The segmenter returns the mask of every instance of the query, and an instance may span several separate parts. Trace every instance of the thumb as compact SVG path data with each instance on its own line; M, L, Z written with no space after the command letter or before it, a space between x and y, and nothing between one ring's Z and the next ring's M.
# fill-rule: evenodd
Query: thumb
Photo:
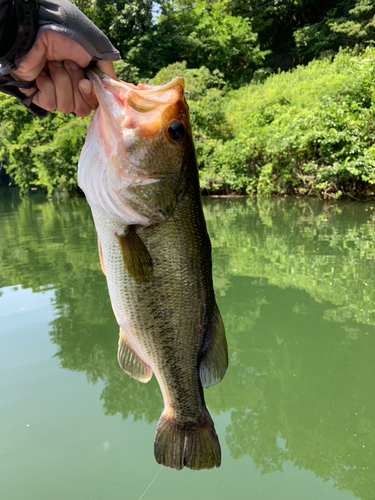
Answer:
M117 79L116 74L114 70L113 63L110 61L103 61L101 60L97 62L97 67L103 72L107 74L110 78L118 80Z

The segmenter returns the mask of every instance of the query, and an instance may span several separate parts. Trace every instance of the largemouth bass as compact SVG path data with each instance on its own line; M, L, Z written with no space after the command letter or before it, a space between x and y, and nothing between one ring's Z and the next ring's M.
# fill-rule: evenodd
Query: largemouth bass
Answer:
M221 380L227 368L228 358L224 327L215 299L212 281L211 247L201 204L197 167L190 125L188 107L184 97L184 79L176 78L164 86L133 85L114 80L97 71L89 71L89 75L100 104L93 117L79 162L78 181L91 208L98 237L99 253L102 269L106 277L113 310L120 328L118 359L123 370L138 381L147 382L154 374L161 388L165 407L157 426L154 447L155 458L161 464L178 469L186 466L193 469L219 467L221 460L221 450L213 422L205 404L203 390Z

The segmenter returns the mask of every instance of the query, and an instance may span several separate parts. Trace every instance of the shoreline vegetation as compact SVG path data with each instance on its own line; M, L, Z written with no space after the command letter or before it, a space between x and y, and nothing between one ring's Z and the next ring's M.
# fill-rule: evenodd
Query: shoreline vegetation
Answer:
M249 12L240 2L216 1L161 1L157 17L147 2L140 2L146 10L126 14L125 2L94 3L83 0L75 2L111 39L122 52L123 60L115 64L118 77L134 83L141 81L159 85L179 75L185 78L203 195L318 196L334 199L344 197L363 199L375 196L375 49L371 46L374 38L375 8L369 0L355 0L343 2L315 2L319 6L312 19L308 0L291 3L284 0L274 3L251 0ZM53 112L44 120L36 118L9 96L0 95L0 115L2 126L0 133L0 186L18 186L22 195L34 190L77 192L76 174L78 160L90 119ZM144 21L126 33L125 15Z

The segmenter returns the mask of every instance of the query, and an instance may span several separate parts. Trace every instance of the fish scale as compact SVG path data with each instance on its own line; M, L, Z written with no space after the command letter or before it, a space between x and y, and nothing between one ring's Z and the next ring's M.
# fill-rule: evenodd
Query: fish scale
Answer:
M189 206L188 195L176 209L173 215L162 224L152 227L140 228L138 234L149 249L153 259L154 271L152 279L146 286L137 284L128 276L115 233L124 232L124 225L108 219L93 211L97 231L101 242L110 295L117 321L129 335L137 352L142 353L144 361L151 367L164 393L178 413L181 398L180 394L174 396L169 388L173 379L185 398L188 393L194 396L187 406L193 406L197 408L196 420L199 420L202 403L200 394L190 388L196 386L199 377L197 368L200 345L196 346L196 332L198 323L208 323L203 309L213 308L214 299L210 276L205 276L209 268L204 264L199 271L198 249L204 249L200 232L196 230L189 232L180 224L180 218L184 219L190 215L192 211ZM194 363L184 364L187 351L192 343L194 348L193 353ZM172 363L171 354L167 356L158 355L161 349L171 351L176 362ZM210 246L205 227L203 227L208 247L205 253L210 254ZM183 255L180 249L184 247L190 250ZM191 334L180 335L180 330Z
M194 469L209 468L220 465L221 459L220 447L212 419L205 405L203 389L218 382L226 371L228 359L224 328L215 300L212 279L211 246L205 223L199 191L198 173L188 117L188 108L183 95L183 80L178 79L163 87L155 87L155 95L162 100L157 106L158 116L153 110L149 120L147 116L156 100L142 104L153 92L153 87L137 91L132 87L127 101L127 83L122 91L125 119L97 123L94 116L79 167L80 186L85 192L90 203L99 241L99 251L103 270L106 277L113 310L120 328L118 359L123 370L136 379L146 383L154 373L161 389L165 408L157 426L154 448L156 460L164 465L178 469L186 466ZM117 91L120 84L90 74L102 110L98 118L116 116L120 113L109 113L114 104L110 94ZM103 152L98 156L98 128L104 133L105 125L115 128L109 132L110 142L118 133L118 143L123 146L108 148L108 163ZM139 174L152 178L153 182L137 183L136 179ZM172 139L167 137L169 123L178 123L171 132ZM95 200L96 193L104 190L99 205ZM100 185L95 185L95 171L100 172ZM141 165L139 172L135 171L133 158ZM130 111L131 97L136 104L136 110ZM159 156L157 162L151 163L156 150ZM123 123L130 123L132 128L123 129ZM95 163L99 158L102 163L99 168ZM117 210L112 213L113 199ZM114 150L121 151L121 155L114 155ZM173 130L179 130L179 135L174 135ZM122 187L123 177L127 184ZM142 222L133 224L134 219Z

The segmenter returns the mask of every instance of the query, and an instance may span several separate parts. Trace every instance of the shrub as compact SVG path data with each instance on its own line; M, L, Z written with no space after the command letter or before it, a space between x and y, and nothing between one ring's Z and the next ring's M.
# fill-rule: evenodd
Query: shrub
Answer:
M280 193L309 194L331 196L371 194L375 193L373 186L375 180L374 161L374 128L375 106L374 65L375 49L368 49L360 56L347 51L341 51L334 60L313 61L306 67L299 67L294 71L271 76L262 84L252 84L227 94L220 102L226 118L224 129L230 124L230 135L223 135L207 148L202 148L200 157L202 182L204 186L221 191L234 191L266 195Z

